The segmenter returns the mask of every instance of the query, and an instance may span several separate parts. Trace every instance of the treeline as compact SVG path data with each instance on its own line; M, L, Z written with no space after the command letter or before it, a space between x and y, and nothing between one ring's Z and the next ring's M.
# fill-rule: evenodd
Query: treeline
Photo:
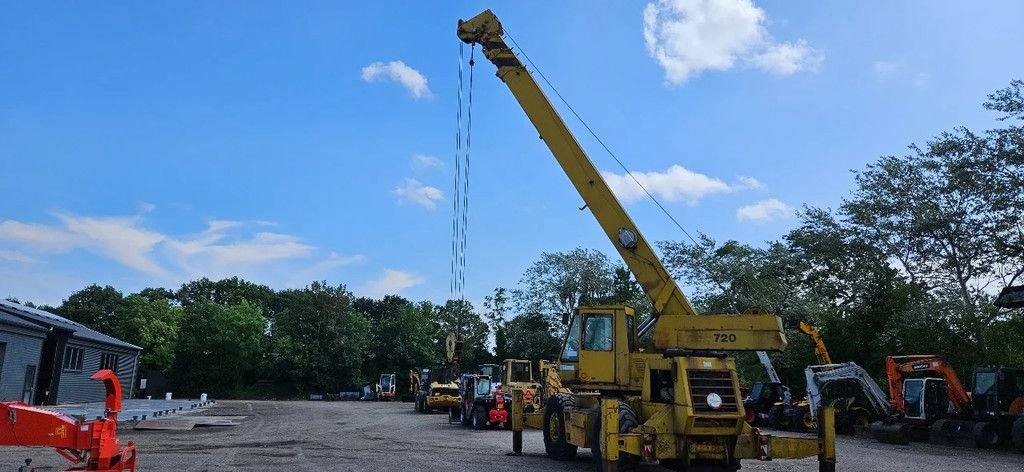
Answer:
M411 301L395 295L377 299L356 297L343 286L331 286L319 281L301 289L276 290L237 277L216 281L204 278L186 283L176 290L151 287L126 296L113 287L92 285L72 294L57 307L40 307L144 348L139 367L142 374L167 376L169 389L186 395L204 391L220 397L298 397L306 394L354 390L376 379L380 373L396 373L401 384L406 386L408 369L437 365L443 357L444 337L459 326L468 333L463 362L466 367L495 360L487 348L489 328L468 302L450 301L443 305Z

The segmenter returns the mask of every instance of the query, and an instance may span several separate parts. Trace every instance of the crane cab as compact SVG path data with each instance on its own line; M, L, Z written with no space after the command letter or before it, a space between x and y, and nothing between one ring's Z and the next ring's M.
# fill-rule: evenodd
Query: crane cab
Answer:
M559 376L563 383L595 385L595 388L625 386L630 383L630 354L636 350L636 315L633 308L625 305L611 306L578 307L569 321L560 356Z

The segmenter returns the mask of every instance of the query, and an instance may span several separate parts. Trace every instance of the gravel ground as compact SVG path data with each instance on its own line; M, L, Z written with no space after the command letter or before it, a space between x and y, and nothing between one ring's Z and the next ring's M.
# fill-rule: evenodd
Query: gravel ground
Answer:
M477 431L447 423L447 416L442 414L424 415L414 412L410 403L224 401L200 414L247 416L240 426L198 428L191 431L120 431L121 440L134 440L139 446L139 470L146 471L200 472L205 471L324 471L397 471L410 469L438 471L593 471L588 451L581 451L578 460L571 462L553 462L544 456L541 432L527 430L524 435L524 456L510 457L506 455L511 449L510 432L497 430ZM841 437L838 444L839 471L887 472L900 471L1024 471L1024 455L1009 452L937 447L925 444L906 446L885 445L866 438ZM67 463L51 450L16 447L0 447L0 463L12 471L27 457L32 457L37 470L61 470ZM745 461L743 470L766 471L817 471L816 461L810 460L769 462ZM654 472L666 470L655 466L643 466L641 470Z

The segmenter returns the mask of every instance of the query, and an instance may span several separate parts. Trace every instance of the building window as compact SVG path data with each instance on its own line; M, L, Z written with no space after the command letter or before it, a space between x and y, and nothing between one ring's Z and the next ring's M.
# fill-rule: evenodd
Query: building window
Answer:
M69 346L66 347L63 362L63 371L81 371L83 362L83 349Z
M109 369L116 372L119 358L118 354L102 353L101 360L100 369Z

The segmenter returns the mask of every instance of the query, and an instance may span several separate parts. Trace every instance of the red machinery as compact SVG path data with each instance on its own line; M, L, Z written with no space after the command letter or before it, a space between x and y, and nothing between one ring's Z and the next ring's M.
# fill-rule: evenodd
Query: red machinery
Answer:
M73 466L68 471L134 472L136 464L136 447L130 440L123 449L116 435L117 415L121 408L121 387L115 374L111 370L105 369L95 373L90 379L102 381L106 390L104 418L80 422L66 415L36 408L21 402L0 402L0 445L19 446L54 447L60 455L72 462Z

